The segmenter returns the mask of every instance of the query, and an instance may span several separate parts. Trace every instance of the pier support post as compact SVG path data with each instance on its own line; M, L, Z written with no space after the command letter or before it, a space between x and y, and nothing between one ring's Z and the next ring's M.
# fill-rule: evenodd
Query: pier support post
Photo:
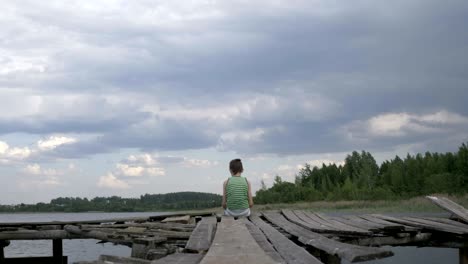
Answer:
M53 242L53 263L56 264L63 264L63 247L62 240L60 239L54 239Z
M468 264L468 248L464 247L466 248L460 248L459 251L459 264Z

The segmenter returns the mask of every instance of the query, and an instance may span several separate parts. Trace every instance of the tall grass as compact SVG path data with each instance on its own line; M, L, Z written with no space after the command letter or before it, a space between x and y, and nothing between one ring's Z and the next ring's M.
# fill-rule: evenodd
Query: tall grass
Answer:
M301 202L288 204L284 203L257 205L254 207L254 211L276 210L285 209L292 209L311 210L319 212L326 212L337 211L359 213L385 213L424 212L444 212L446 211L431 202L431 201L424 197L416 197L411 199L401 200L389 200L367 201L338 201L334 202L328 201L306 202ZM446 197L468 209L468 194L461 196L452 196L444 194L435 194L432 196Z

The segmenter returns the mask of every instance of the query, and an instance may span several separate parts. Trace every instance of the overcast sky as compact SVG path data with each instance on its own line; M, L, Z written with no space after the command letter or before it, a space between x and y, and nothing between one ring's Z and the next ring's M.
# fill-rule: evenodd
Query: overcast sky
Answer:
M222 181L228 176L228 162L239 157L244 161L245 175L257 190L262 179L269 185L276 174L291 182L302 164L342 163L347 154L354 150L366 150L374 154L378 162L408 153L457 151L462 142L468 141L468 32L468 2L464 0L410 0L379 1L374 0L336 1L316 0L194 1L121 1L113 0L49 1L0 1L0 151L0 204L43 202L59 196L89 197L117 195L125 197L137 197L142 194L181 191L221 192Z

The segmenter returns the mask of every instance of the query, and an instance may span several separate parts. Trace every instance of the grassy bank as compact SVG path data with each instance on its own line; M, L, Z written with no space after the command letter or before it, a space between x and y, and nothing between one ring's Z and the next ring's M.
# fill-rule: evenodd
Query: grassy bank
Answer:
M257 211L287 209L293 209L310 210L320 212L333 212L337 211L355 213L394 213L417 212L445 212L445 211L424 197L418 197L405 200L390 200L368 201L333 201L301 202L297 203L285 204L281 203L275 204L255 205L254 210ZM460 196L436 195L434 196L444 196L461 205L468 209L468 195Z

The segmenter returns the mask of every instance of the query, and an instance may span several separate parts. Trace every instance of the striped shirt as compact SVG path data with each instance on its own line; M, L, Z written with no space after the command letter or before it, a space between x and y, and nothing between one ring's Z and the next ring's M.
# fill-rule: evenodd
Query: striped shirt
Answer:
M234 176L229 178L226 187L226 192L227 208L231 210L244 209L249 208L248 195L248 185L247 178Z

